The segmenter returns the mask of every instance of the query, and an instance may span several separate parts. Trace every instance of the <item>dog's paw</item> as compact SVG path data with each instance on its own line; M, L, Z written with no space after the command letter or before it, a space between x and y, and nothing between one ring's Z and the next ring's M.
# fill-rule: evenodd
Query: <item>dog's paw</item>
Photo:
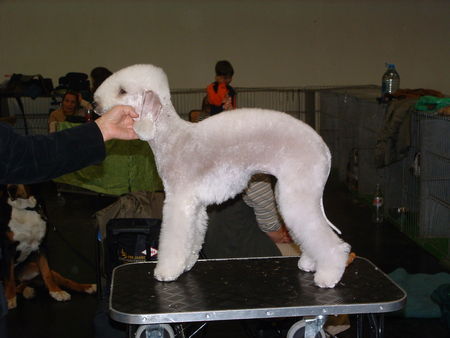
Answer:
M14 297L7 300L8 309L10 310L13 309L17 307L17 297Z
M50 291L49 293L51 297L58 301L67 301L71 299L71 295L65 291L61 290L62 291Z
M182 269L179 271L172 268L165 268L157 264L157 265L154 272L154 277L158 280L167 282L176 280L181 274L182 273L184 269Z
M31 299L35 297L35 289L31 287L25 287L22 293L23 297L26 299Z
M192 268L196 263L198 259L199 255L197 254L192 254L187 261L186 266L184 270L184 271L188 271L192 269Z
M95 293L97 290L97 285L95 284L90 284L90 286L84 290L86 293L91 294Z
M316 269L316 265L315 261L304 253L302 253L300 258L298 262L298 266L300 270L302 270L306 272L314 272Z
M339 282L341 278L343 273L343 269L333 268L329 268L327 269L322 269L317 271L314 276L314 281L316 285L322 288L333 288Z

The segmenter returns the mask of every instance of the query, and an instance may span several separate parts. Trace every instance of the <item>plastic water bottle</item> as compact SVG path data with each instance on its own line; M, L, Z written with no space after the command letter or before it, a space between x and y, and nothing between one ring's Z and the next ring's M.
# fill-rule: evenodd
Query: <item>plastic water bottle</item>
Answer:
M373 198L372 205L372 222L375 223L383 223L384 217L384 202L383 197L380 186L378 183L376 186L376 190Z
M399 89L400 85L400 77L398 73L394 64L385 64L387 65L387 69L382 78L382 91L381 95L382 99L386 99L387 95L391 95L397 91Z
M94 121L93 116L93 111L92 109L88 109L86 112L85 117L85 121L88 122L92 122Z

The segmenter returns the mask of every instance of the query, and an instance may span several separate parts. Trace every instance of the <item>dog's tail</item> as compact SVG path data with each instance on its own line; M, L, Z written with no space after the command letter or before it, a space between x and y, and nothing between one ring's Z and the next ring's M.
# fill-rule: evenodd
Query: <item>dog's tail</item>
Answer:
M340 235L343 233L334 225L329 221L325 213L325 211L323 205L323 197L322 197L320 202L321 204L321 209L324 217L328 224L334 231Z

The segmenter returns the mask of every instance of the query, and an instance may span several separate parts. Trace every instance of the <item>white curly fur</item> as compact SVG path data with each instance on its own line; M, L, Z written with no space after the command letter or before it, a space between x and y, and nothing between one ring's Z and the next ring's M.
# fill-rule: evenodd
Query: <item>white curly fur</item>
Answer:
M178 116L170 100L170 92L167 78L162 69L151 65L134 65L116 72L99 87L95 94L95 100L103 112L116 105L125 104L132 105L140 116L135 125L135 129L141 139L148 141L154 154L158 171L163 181L166 195L163 211L163 221L159 245L159 258L154 276L160 281L172 281L185 271L189 270L195 263L204 240L207 224L206 205L223 202L241 192L252 175L259 172L271 174L277 177L276 195L278 206L292 237L302 247L303 255L299 261L299 268L308 271L315 271L315 283L321 287L334 287L343 274L350 247L333 232L323 210L322 203L322 194L330 169L330 152L320 136L306 124L284 113L260 109L238 109L221 113L196 124L185 121Z

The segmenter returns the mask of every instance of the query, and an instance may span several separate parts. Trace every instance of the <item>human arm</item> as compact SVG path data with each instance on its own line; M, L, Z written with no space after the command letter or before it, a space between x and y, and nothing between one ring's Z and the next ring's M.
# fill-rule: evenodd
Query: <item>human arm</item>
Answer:
M131 107L117 106L92 123L87 123L80 126L68 129L47 135L22 136L14 132L12 128L4 124L0 124L0 183L34 183L51 179L62 175L102 161L106 155L104 141L114 138L125 139L136 139L137 137L132 128L134 118L138 116Z
M265 232L267 236L271 238L273 242L278 243L291 243L292 239L289 234L284 224L282 224L278 230Z
M48 180L79 169L83 167L103 160L105 156L105 149L101 132L95 124L86 124L81 126L46 135L25 136L19 135L10 128L4 125L0 125L0 156L2 160L0 164L0 183L4 184L9 183L34 183Z
M130 140L137 139L138 137L133 128L135 118L139 117L132 107L128 106L116 106L106 113L99 118L95 120L95 122L99 128L102 134L104 141L107 141L111 139L115 139Z
M252 179L247 188L243 197L246 204L253 208L257 222L261 230L267 234L275 243L288 243L292 242L287 230L283 224L277 210L274 196L271 184L268 180L257 179L257 180Z

